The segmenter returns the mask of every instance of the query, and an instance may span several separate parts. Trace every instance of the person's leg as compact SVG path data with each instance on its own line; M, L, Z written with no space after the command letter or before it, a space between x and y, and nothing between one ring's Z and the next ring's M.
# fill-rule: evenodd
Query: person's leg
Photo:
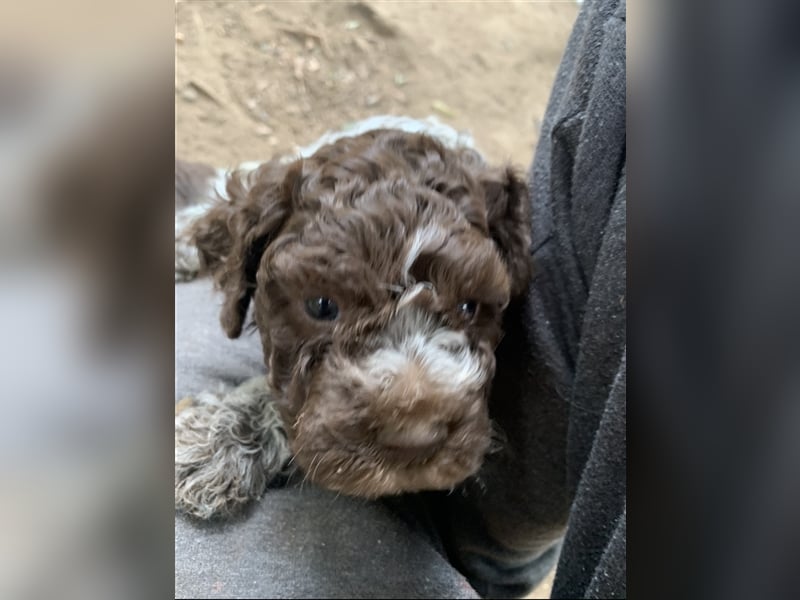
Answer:
M482 596L519 597L536 584L557 559L557 546L568 527L552 597L575 597L625 593L625 272L625 3L612 0L585 3L576 22L555 81L531 172L533 251L536 272L525 301L510 307L505 322L506 336L497 351L497 372L490 404L491 416L507 439L502 452L489 456L476 482L464 486L462 493L434 498L448 554Z
M268 489L264 496L239 518L202 524L180 516L176 519L175 572L175 598L227 597L232 598L476 598L477 594L457 571L453 569L424 534L412 528L386 505L376 502L366 502L328 492L311 485Z
M465 579L448 563L430 526L420 519L412 498L399 498L389 502L372 502L340 496L295 479L284 486L269 488L260 500L247 507L238 518L204 522L175 515L175 593L178 598L228 597L275 598L279 597L342 598L386 597L428 598L442 597L473 598L478 596ZM219 299L208 278L175 286L176 402L205 391L230 390L263 371L262 352L257 333L234 341L226 338L219 324Z

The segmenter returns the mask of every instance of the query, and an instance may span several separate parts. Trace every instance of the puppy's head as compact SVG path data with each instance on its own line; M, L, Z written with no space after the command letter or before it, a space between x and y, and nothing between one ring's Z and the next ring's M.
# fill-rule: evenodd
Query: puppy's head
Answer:
M321 148L313 157L284 166L270 162L245 178L232 177L227 185L230 201L217 205L197 227L195 239L205 264L226 296L221 321L229 336L239 336L251 300L273 386L279 393L295 460L311 480L340 492L371 497L410 491L450 488L478 470L491 441L487 399L495 367L494 350L501 337L501 316L511 297L526 288L530 272L527 187L511 170L490 170L472 150L449 150L426 136L379 130Z

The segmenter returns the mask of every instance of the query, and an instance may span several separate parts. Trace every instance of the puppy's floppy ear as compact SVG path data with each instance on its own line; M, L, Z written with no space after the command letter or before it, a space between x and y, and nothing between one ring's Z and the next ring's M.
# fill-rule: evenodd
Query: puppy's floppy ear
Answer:
M193 240L199 251L202 270L212 275L218 288L222 290L224 298L220 322L229 338L240 336L250 301L256 286L256 274L264 251L277 235L291 212L294 198L298 196L302 178L303 162L299 160L287 166L272 161L247 174L234 173L229 176L226 186L228 200L219 200L193 227Z
M532 274L532 260L530 251L531 241L531 206L528 187L525 179L509 166L501 169L491 169L481 177L480 182L486 195L487 222L490 234L499 248L511 274L511 297L519 295L526 290Z

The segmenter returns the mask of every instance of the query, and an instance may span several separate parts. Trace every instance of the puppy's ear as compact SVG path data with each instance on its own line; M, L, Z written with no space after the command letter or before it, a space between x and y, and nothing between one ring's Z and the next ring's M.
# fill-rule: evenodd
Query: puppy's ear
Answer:
M225 294L220 322L229 338L240 336L251 298L256 288L256 274L264 251L275 238L291 212L294 198L298 197L302 176L302 160L285 166L273 161L263 165L253 172L245 174L235 173L229 176L226 186L228 200L221 200L193 225L193 240L199 251L202 271L213 275L217 287Z
M530 250L531 242L530 201L527 183L512 167L493 169L479 179L486 195L487 221L490 234L499 248L511 275L511 297L522 294L526 290L532 274L532 260Z

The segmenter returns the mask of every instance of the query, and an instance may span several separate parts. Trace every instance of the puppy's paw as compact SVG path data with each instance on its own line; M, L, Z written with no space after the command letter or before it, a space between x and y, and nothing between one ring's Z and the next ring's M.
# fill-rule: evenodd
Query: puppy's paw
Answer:
M273 479L282 472L290 457L285 431L264 378L259 376L246 382L228 394L202 393L195 398L181 400L180 410L176 410L175 435L175 503L178 510L202 519L234 514L251 500L259 498Z
M180 239L176 239L175 256L175 282L187 282L191 281L197 277L201 270L201 265L199 255L196 248L190 243Z
M208 210L207 205L197 205L182 209L175 214L175 282L187 282L196 278L202 269L199 252L192 239L192 224Z

